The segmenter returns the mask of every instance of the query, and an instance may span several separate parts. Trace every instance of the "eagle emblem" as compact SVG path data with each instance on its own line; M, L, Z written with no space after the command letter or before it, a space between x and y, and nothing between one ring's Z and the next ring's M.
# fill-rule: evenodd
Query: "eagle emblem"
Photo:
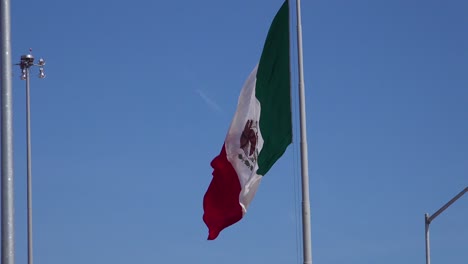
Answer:
M243 151L244 155L240 154L238 156L239 159L243 161L243 162L250 170L254 170L254 164L256 163L258 155L257 142L258 144L258 121L251 120L247 120L240 138L240 147Z

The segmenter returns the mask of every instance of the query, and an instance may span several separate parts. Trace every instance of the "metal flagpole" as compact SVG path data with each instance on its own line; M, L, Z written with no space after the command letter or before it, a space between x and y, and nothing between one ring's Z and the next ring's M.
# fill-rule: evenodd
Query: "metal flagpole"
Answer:
M304 85L302 38L301 13L300 0L296 0L297 31L298 64L299 76L299 94L300 116L300 139L301 161L302 187L302 215L303 237L303 264L312 264L311 234L310 206L309 189L308 160L308 150L306 126L305 90Z
M430 253L429 232L429 227L432 221L439 215L444 211L467 192L468 192L468 187L465 187L464 189L443 206L435 213L431 216L430 216L426 212L425 217L425 230L426 260L426 264L430 264Z
M22 55L21 57L20 63L17 64L20 65L22 72L21 79L26 81L26 122L27 156L27 224L28 258L28 264L33 264L33 251L32 228L32 179L31 144L30 114L30 67L35 66L39 66L40 68L39 78L45 78L43 67L45 65L45 61L41 58L38 64L34 64L34 58L32 54Z
M10 0L0 0L0 10L1 58L1 81L1 152L1 186L2 190L1 205L1 241L2 239L1 260L1 264L14 264L15 243L14 234L14 186L13 149L13 115L12 74L11 51L11 35L10 12Z

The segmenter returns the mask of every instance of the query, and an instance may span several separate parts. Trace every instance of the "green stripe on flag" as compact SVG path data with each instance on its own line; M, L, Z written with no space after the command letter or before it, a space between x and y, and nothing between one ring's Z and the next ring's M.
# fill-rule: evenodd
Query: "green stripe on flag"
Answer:
M264 46L257 72L256 91L256 96L260 103L261 110L259 127L264 140L264 144L258 158L258 162L259 168L256 174L265 175L273 165L283 154L288 146L292 141L292 130L290 88L290 72L289 49L289 14L288 1L285 1L275 17L270 27Z

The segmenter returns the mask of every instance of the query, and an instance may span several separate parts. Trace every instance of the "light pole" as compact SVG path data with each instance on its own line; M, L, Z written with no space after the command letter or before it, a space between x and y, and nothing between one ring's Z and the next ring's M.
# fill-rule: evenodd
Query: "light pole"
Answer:
M33 66L39 66L39 78L45 78L44 69L45 61L41 58L38 63L39 64L34 64L34 58L31 53L26 55L22 55L21 58L20 63L16 64L20 66L22 72L21 77L22 80L26 80L26 126L27 148L27 215L28 257L28 264L33 264L33 252L32 229L32 181L31 158L31 141L30 118L30 68Z
M429 226L433 220L451 205L468 191L468 187L465 187L461 192L454 197L442 207L435 213L431 216L430 216L426 212L425 217L425 238L426 258L426 264L430 264L430 253L429 232Z

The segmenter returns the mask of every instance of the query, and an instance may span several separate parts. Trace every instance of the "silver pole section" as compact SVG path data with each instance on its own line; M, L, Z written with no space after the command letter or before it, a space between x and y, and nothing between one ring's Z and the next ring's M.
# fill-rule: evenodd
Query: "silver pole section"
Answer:
M425 217L425 239L426 257L426 264L430 264L430 250L429 233L429 216L426 212Z
M34 58L32 54L22 55L20 62L16 65L20 65L22 72L21 79L26 81L26 129L27 151L27 235L28 257L28 264L33 264L33 239L32 235L33 231L32 224L32 165L31 148L31 144L30 107L30 67L35 66L39 66L39 78L45 78L44 69L45 61L41 58L38 64L34 64Z
M1 149L2 153L1 158L1 186L2 190L1 205L1 240L2 244L1 255L1 264L14 264L15 260L14 258L15 250L14 245L15 241L14 236L14 179L13 156L13 116L12 73L11 50L11 36L10 13L10 0L0 0L0 17L1 51L1 79Z
M310 206L309 189L308 160L308 150L306 126L305 90L304 85L303 60L302 39L301 13L300 0L296 0L297 32L298 63L299 77L299 93L300 115L300 135L301 163L302 185L302 214L303 236L303 264L312 264L311 234Z
M30 72L29 67L26 70L26 116L27 138L27 225L28 247L28 264L33 264L33 251L32 228L32 184L31 149L31 140L30 117Z
M426 252L426 264L430 264L430 251L429 232L429 228L432 221L444 211L451 205L460 198L467 192L468 192L468 187L465 187L464 190L463 190L454 197L431 216L430 216L426 212L425 217L425 232Z

